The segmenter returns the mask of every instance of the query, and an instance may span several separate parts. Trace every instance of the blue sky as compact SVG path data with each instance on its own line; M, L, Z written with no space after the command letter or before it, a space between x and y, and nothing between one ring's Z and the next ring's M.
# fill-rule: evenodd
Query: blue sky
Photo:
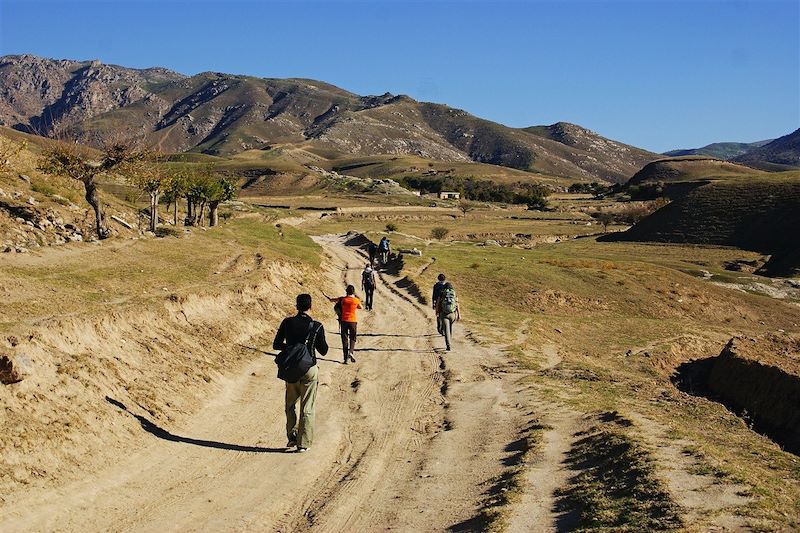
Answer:
M605 136L655 151L700 146L717 141L753 141L784 135L800 127L800 1L659 0L619 1L374 1L276 2L142 0L138 1L0 0L0 55L26 53L52 58L91 59L133 67L163 66L189 75L208 70L268 77L302 77L323 80L359 94L404 93L420 100L444 103L514 127L569 121L592 129Z

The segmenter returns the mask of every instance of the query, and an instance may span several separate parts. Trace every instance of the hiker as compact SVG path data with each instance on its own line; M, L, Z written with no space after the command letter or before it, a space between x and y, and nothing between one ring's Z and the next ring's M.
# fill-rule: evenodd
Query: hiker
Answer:
M460 313L457 298L452 283L446 281L437 299L437 316L441 317L442 327L445 338L447 351L451 351L452 331L452 324L460 319Z
M346 296L340 297L329 298L330 301L338 303L341 307L340 326L340 330L343 350L344 364L348 364L348 361L355 362L353 355L357 333L357 324L356 309L362 308L360 299L355 296L355 287L349 284L346 288Z
M372 310L373 306L373 294L375 289L376 283L375 271L372 269L371 264L367 264L362 273L362 289L365 294L365 310Z
M379 243L378 250L380 254L381 264L385 266L388 261L390 252L390 243L388 238L384 236Z
M327 354L329 348L326 341L324 328L322 324L312 319L308 314L311 308L312 299L310 294L301 294L296 297L297 314L282 321L273 343L273 349L281 352L278 357L290 351L293 346L305 344L311 359L310 368L293 383L287 377L285 395L287 448L297 447L297 452L305 452L312 444L314 432L315 403L318 385L318 372L316 352L322 355ZM295 405L300 399L300 417L298 421ZM303 367L289 370L302 371ZM282 368L279 363L279 374Z
M444 335L444 332L442 323L442 319L437 307L439 297L442 290L444 288L446 277L442 272L437 277L438 281L434 284L433 288L432 299L431 299L433 308L436 314L437 324L437 330L440 335Z
M368 250L369 260L370 262L370 266L374 265L375 258L377 251L377 246L374 242L370 241L367 248Z

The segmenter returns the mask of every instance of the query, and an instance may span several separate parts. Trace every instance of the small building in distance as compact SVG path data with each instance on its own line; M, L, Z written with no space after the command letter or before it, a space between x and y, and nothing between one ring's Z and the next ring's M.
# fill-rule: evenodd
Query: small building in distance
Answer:
M458 192L442 191L439 194L439 199L456 199L456 200L460 199L460 193Z

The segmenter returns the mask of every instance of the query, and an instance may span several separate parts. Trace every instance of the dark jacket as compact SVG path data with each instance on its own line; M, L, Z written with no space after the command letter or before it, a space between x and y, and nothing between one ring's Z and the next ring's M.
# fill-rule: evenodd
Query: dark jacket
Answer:
M325 336L324 328L321 323L313 321L306 313L302 312L292 317L287 318L283 320L279 328L273 343L273 349L279 351L284 349L291 344L303 343L308 339L308 348L316 365L316 355L315 350L321 355L327 354L329 348ZM313 330L318 330L315 337L313 334L309 336L311 326L311 322L314 322Z
M432 304L435 310L436 308L437 302L444 288L446 281L438 281L433 285Z

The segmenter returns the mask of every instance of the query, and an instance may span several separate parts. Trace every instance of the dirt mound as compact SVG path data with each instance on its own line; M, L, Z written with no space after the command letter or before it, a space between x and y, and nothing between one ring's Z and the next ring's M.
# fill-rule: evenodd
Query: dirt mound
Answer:
M666 183L690 181L730 175L753 175L761 173L748 167L713 158L693 156L657 160L647 164L628 181L627 185L632 186L647 183L662 182Z

